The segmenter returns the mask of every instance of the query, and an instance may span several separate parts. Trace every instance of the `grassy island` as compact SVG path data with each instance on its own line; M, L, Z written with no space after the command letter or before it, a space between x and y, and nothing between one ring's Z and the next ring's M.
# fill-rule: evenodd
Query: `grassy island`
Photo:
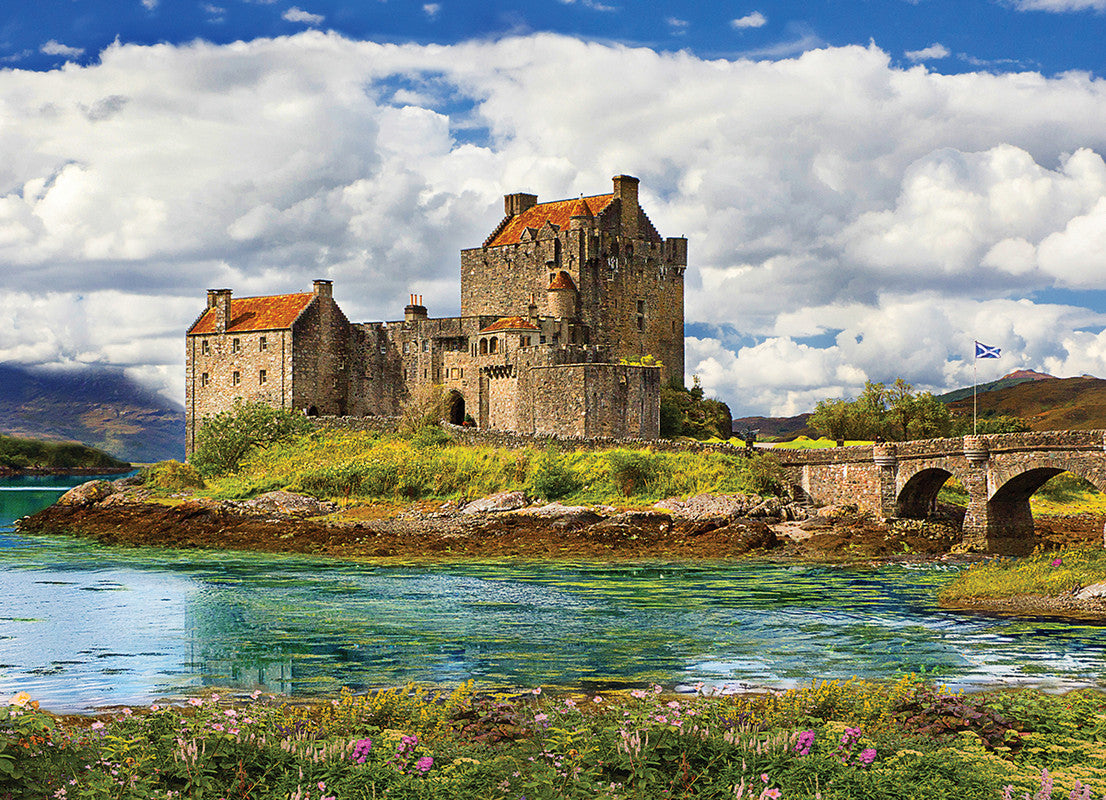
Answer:
M51 442L8 436L0 434L0 474L20 473L25 471L114 470L126 469L130 466L127 462L117 459L105 452L74 442Z

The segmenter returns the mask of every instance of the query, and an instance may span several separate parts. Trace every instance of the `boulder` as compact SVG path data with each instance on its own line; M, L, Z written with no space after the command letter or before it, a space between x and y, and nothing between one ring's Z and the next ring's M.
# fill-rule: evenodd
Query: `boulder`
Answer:
M666 512L645 510L647 511L628 511L603 520L589 527L589 535L595 535L600 536L614 534L648 534L657 535L666 533L672 529L672 516Z
M518 516L543 520L557 528L574 528L592 525L602 519L601 515L586 506L567 506L555 502L538 507L522 509L514 513Z
M1106 598L1106 582L1089 585L1080 589L1075 595L1076 599L1082 600L1101 599Z
M699 521L713 519L727 520L745 516L749 510L761 502L761 498L754 495L750 496L740 494L730 495L701 494L686 499L668 498L657 502L653 507L671 512L673 517L680 520Z
M251 499L237 503L235 507L250 513L273 513L291 516L302 516L306 517L317 516L333 513L339 509L335 502L321 501L312 497L293 493L281 490L263 494Z
M529 499L523 491L503 491L474 501L464 506L460 513L466 515L489 513L495 513L511 511L526 507L529 503Z
M68 491L58 499L57 504L64 506L82 506L97 503L113 494L117 491L112 482L104 480L93 480L82 484Z

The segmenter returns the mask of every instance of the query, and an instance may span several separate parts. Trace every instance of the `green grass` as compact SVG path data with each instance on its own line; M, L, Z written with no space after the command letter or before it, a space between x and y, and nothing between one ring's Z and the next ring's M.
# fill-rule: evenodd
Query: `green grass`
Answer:
M978 563L963 572L940 593L941 601L954 601L967 598L1000 598L1028 595L1058 596L1077 588L1106 580L1106 548L1070 548L1058 551L1036 552L1031 556L1019 559L1005 558Z
M0 796L137 800L172 797L270 800L480 798L488 800L695 798L781 798L785 800L930 800L934 798L1000 798L1008 785L1016 797L1039 791L1046 768L1061 798L1088 784L1098 797L1106 788L1106 696L1086 689L1058 697L1033 691L956 695L907 676L892 685L854 680L824 682L784 692L709 697L663 693L659 686L622 693L571 695L534 691L482 695L466 684L446 693L413 686L307 704L286 705L274 697L228 702L215 694L183 704L111 711L98 717L52 718L21 695L0 708Z
M823 437L818 439L811 439L805 436L800 436L793 440L784 442L777 442L773 444L773 448L790 449L815 449L836 447L836 440ZM873 441L855 440L846 440L844 446L871 445Z
M210 478L204 494L222 499L242 498L281 488L322 498L403 501L431 499L471 499L506 490L527 490L533 495L570 503L647 503L667 497L705 493L766 493L778 487L782 474L770 455L663 453L646 450L568 451L527 449L511 450L482 446L463 446L395 435L324 430L252 451L234 474Z

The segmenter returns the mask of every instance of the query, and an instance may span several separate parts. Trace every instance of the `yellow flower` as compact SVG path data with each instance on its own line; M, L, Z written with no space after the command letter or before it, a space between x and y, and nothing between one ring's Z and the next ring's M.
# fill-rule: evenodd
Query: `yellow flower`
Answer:
M26 707L31 700L31 695L25 691L23 691L15 695L8 700L8 706L17 706L21 708Z

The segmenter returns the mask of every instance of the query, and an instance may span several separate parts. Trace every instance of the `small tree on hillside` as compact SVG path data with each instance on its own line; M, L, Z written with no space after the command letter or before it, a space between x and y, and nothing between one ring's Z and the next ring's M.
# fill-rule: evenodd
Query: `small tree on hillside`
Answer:
M809 421L810 426L824 435L837 439L871 439L882 438L895 441L948 436L952 428L952 418L947 406L939 401L929 392L915 393L911 384L900 378L889 388L882 383L866 382L864 391L855 401L827 400L819 402Z

